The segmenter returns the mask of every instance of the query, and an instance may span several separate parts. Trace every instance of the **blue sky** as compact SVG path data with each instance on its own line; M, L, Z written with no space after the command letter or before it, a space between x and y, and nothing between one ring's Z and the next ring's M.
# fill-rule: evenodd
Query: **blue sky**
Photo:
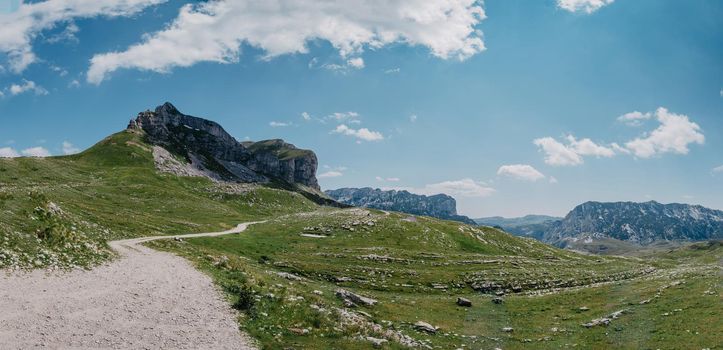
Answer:
M16 8L9 0L0 0L0 119L0 155L59 155L85 149L109 134L120 131L136 113L170 100L183 112L217 121L239 140L281 138L318 153L322 188L357 187L405 188L424 195L443 191L456 197L460 213L472 216L543 214L561 215L586 200L687 202L723 210L723 3L719 1L597 0L471 0L447 1L435 0L330 2L323 6L309 0L283 0L276 6L250 1L214 1L193 6L182 0L27 1Z

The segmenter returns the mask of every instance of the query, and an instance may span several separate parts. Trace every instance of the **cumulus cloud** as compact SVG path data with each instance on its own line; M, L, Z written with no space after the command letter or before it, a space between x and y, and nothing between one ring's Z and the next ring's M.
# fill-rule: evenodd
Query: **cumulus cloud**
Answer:
M50 93L44 88L38 85L34 81L24 80L21 84L13 84L7 89L13 96L21 94L28 92L32 92L38 95L46 95Z
M383 72L386 74L393 74L398 73L402 70L398 67L394 68L388 69ZM723 95L723 89L722 91L722 97Z
M582 157L572 149L551 137L537 138L532 142L536 145L545 153L545 163L556 166L561 166L578 165L583 163Z
M380 182L399 182L400 180L400 178L396 177L389 177L385 178L380 176L376 176L375 179Z
M631 112L621 115L616 119L620 122L626 124L630 126L641 126L644 121L650 119L653 115L650 113L643 113L636 111Z
M50 152L46 149L38 146L39 147L34 147L22 150L21 153L23 156L30 157L47 157L51 156Z
M302 119L305 121L310 121L312 118L310 114L306 112L302 112L301 115Z
M581 11L589 14L594 12L605 6L610 4L614 2L614 0L557 0L558 7L559 7L570 12L576 12Z
M321 178L332 178L339 177L343 176L343 173L340 171L332 170L320 174L316 177Z
M636 125L643 120L655 118L660 125L653 131L627 142L622 146L617 143L612 143L607 146L597 144L588 138L578 139L571 135L565 136L565 142L561 142L551 137L538 138L533 141L545 155L545 162L550 165L561 166L572 166L582 164L585 156L612 157L618 154L630 154L640 158L648 158L661 155L666 153L685 154L689 153L689 144L704 144L705 138L699 125L693 122L685 115L671 113L666 108L660 107L653 113L630 112L617 118L618 121L631 125Z
M80 149L76 147L71 143L67 141L63 141L62 146L62 150L64 155L68 155L75 154L80 152Z
M372 131L366 128L355 129L351 128L344 124L339 125L335 129L331 132L340 134L354 137L360 140L367 141L380 141L384 139L384 137L381 133L376 131Z
M469 197L486 197L491 195L496 191L482 182L478 182L468 178L459 180L447 181L427 185L420 191L426 194L436 194L443 193L454 196Z
M15 149L8 147L2 147L4 148L0 148L0 158L12 158L19 157L20 155Z
M723 173L723 165L720 165L720 166L713 168L712 171L714 173ZM0 148L0 152L1 154L1 150Z
M271 121L269 124L269 126L274 127L286 127L291 125L290 123L284 122Z
M166 0L52 0L48 1L22 3L16 11L8 14L0 15L0 27L4 28L0 32L0 51L8 57L10 69L18 74L38 59L32 49L32 42L44 31L52 29L61 24L70 23L65 29L66 39L77 30L70 22L76 19L91 18L101 16L112 17L132 15L150 6L165 2Z
M349 1L281 0L277 1L232 0L218 0L184 5L175 20L162 31L145 35L143 41L123 51L94 55L87 76L89 82L99 84L112 72L121 69L133 69L167 72L176 67L188 67L200 62L232 63L238 61L242 43L262 49L266 60L281 55L308 52L307 42L315 40L328 41L350 65L358 65L364 62L356 59L367 48L375 49L395 43L427 47L433 55L443 59L467 59L485 49L481 32L474 27L486 17L481 3L476 0L371 0Z
M666 153L683 154L687 154L689 151L688 145L693 144L704 144L705 138L699 125L689 120L688 116L671 113L666 109L661 107L656 110L655 116L660 124L657 128L650 133L642 136L626 143L625 147L631 151L635 156L642 158L648 158Z
M529 165L523 164L513 164L511 165L504 165L499 168L497 172L498 175L503 176L509 177L520 180L534 182L541 179L545 179L545 175L533 167Z

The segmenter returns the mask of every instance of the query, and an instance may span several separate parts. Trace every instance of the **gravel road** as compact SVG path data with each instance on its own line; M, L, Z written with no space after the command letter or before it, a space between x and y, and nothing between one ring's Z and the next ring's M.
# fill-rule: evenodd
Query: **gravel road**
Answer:
M252 340L239 331L235 313L208 276L196 270L188 261L175 255L150 249L139 244L151 240L184 237L214 236L242 232L252 223L246 223L226 232L172 236L149 237L110 242L110 246L120 254L120 258L89 271L81 270L62 272L35 271L22 274L0 274L0 349L224 349L256 349Z

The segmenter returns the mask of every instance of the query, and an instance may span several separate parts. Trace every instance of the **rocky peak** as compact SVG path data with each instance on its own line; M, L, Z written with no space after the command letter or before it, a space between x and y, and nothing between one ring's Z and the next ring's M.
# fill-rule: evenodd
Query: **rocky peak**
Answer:
M128 128L145 132L149 143L163 148L172 154L185 158L189 165L215 179L246 182L267 182L273 180L280 180L288 183L304 185L318 190L319 186L316 178L317 160L316 156L312 151L299 149L283 140L272 140L240 143L223 129L218 123L205 119L183 114L172 104L167 102L152 111L148 110L140 113L129 123Z

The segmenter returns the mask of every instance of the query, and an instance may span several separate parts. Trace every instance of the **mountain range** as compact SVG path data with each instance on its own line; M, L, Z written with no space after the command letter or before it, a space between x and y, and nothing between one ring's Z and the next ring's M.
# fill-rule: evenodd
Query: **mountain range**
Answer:
M594 202L590 201L577 206L563 218L557 219L550 217L530 217L514 219L478 219L478 223L490 226L499 226L513 234L532 237L547 243L559 246L566 246L613 240L638 245L647 245L662 241L696 241L723 238L723 211L706 208L702 206L676 203L664 204L652 201L642 203L630 202Z
M456 201L453 197L445 194L439 194L430 196L414 194L404 190L399 191L395 190L383 190L367 187L363 188L344 188L333 190L326 190L325 194L337 201L352 206L365 207L383 210L396 211L415 215L428 216L448 220L458 221L474 225L474 221L468 217L457 214Z

